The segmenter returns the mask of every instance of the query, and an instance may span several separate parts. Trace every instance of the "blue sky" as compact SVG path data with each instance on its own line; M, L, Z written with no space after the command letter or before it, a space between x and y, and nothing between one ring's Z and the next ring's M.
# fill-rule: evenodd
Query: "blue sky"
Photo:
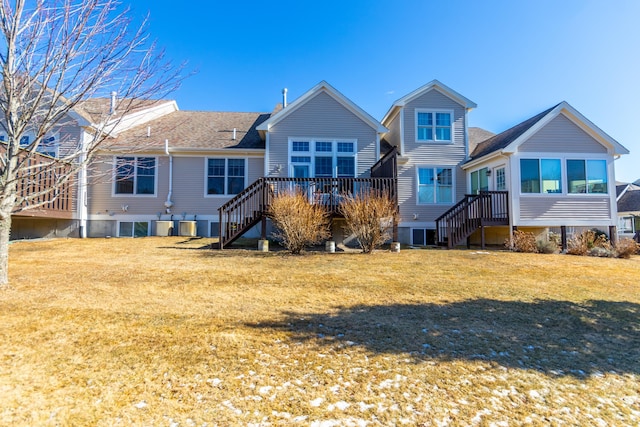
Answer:
M150 14L149 32L175 63L187 61L189 69L197 70L173 96L182 110L269 111L280 101L282 88L287 87L290 102L324 79L379 121L393 101L436 78L479 105L469 116L470 125L500 132L564 100L631 151L616 162L617 180L632 181L640 178L640 138L637 130L640 94L640 1L634 0L483 0L399 0L388 2L368 0L280 1L194 1L183 3L166 0L137 0L131 3L134 17Z

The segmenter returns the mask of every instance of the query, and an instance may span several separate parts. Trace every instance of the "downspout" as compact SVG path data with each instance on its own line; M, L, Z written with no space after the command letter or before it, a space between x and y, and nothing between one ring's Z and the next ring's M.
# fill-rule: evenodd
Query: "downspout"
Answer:
M173 181L172 177L173 173L173 157L169 151L169 143L168 139L165 139L165 153L169 158L169 183L167 199L164 204L167 214L171 214L171 208L174 204L171 199L172 199L172 193Z
M82 165L79 171L78 178L78 202L77 211L79 222L78 228L79 238L87 238L88 198L87 190L88 180L87 175L86 154L87 140L88 136L86 131L84 131L82 139L82 151L79 160Z

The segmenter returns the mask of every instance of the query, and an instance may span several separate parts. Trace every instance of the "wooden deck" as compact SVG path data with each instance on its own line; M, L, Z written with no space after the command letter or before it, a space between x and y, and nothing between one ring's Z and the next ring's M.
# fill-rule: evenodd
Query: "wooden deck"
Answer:
M371 190L392 198L397 205L397 178L374 177L370 178L296 178L264 177L256 181L219 209L220 217L220 249L230 244L252 227L262 220L266 218L272 198L285 192L300 191L306 195L311 203L324 206L331 215L339 217L339 205L346 195L368 194Z

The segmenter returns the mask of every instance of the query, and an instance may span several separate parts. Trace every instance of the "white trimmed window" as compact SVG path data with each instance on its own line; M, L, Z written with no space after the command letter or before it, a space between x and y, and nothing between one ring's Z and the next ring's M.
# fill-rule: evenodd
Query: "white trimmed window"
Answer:
M416 140L419 142L452 142L453 130L453 111L447 110L416 110Z
M608 194L607 161L598 159L565 159L521 158L520 163L520 175L521 185L520 189L522 194Z
M453 168L449 167L419 167L417 170L417 178L418 182L417 191L417 204L449 204L453 203L454 197L454 177Z
M115 166L115 171L114 194L119 195L155 195L156 179L156 157L124 156L122 157L116 157Z
M608 194L607 175L607 166L605 160L566 160L567 170L568 192L573 193Z
M36 149L36 152L48 156L57 158L59 154L59 150L58 133L53 133L49 134L42 138ZM33 133L27 133L20 138L20 148L26 148L33 143L35 137ZM5 133L0 133L0 142L7 142L7 137Z
M207 161L207 195L232 195L237 194L244 190L245 186L246 164L246 159L228 158L209 158Z
M435 230L431 229L419 228L412 228L412 245L418 246L435 245Z
M311 139L307 140L297 139L290 140L290 163L293 177L338 178L352 178L356 176L356 157L357 141L353 140L319 139Z

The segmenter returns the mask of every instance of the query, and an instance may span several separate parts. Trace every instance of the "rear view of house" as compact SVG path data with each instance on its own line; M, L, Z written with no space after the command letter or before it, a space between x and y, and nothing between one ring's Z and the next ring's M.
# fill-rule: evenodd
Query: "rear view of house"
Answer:
M341 242L343 225L337 207L342 196L372 189L385 193L397 203L400 218L393 239L406 244L455 246L467 243L502 244L515 228L540 232L552 230L565 235L584 227L604 229L614 236L617 220L614 159L629 152L567 103L561 103L497 135L469 126L469 115L477 104L435 79L394 102L380 123L329 83L322 81L288 105L285 100L272 111L251 113L180 111L175 101L158 101L140 106L117 122L97 161L80 181L88 184L74 188L74 206L65 213L70 235L134 237L175 234L220 237L223 248L242 235L267 237L269 199L281 191L297 188L307 193L310 201L325 205L332 214L334 239ZM86 102L85 121L66 131L79 134L108 104L91 100Z

